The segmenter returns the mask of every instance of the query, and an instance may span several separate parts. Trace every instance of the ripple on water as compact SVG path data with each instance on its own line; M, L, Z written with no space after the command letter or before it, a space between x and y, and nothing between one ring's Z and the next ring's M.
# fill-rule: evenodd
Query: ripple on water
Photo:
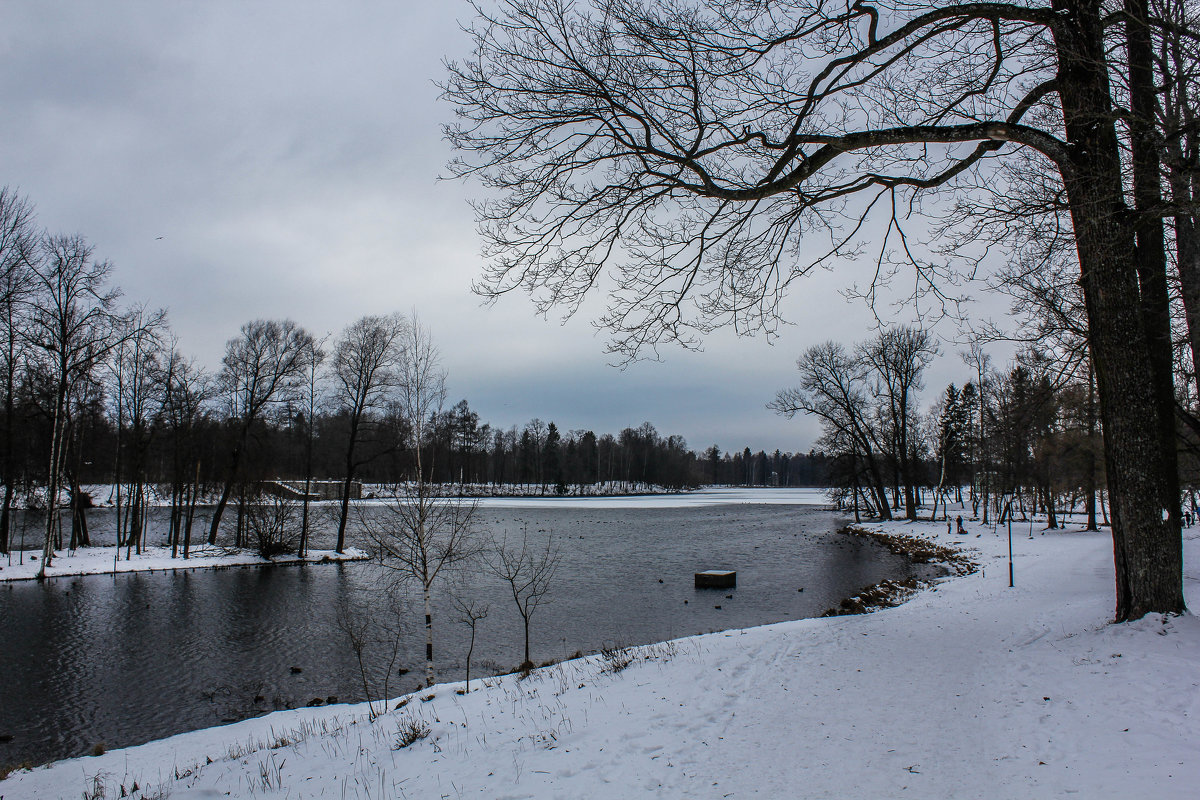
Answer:
M338 604L347 597L366 598L371 613L382 614L376 565L358 564L102 576L0 585L0 732L14 737L0 744L0 764L80 755L102 740L111 749L335 695L345 702L362 698L356 663L335 620ZM534 506L481 508L484 526L516 534L526 522L533 537L555 536L563 555L551 600L533 620L532 655L538 662L608 645L644 643L725 628L742 627L816 615L864 585L912 574L909 563L868 541L832 536L841 520L815 506L758 505L639 508L565 508L543 503ZM523 657L519 618L497 580L481 569L464 577L462 591L491 605L491 613L479 626L474 667L515 666ZM460 679L468 632L439 599L434 610L436 664L441 679ZM411 674L392 677L392 692L411 691L422 671L423 633L418 598L411 599L401 661ZM691 582L694 571L721 567L739 571L736 591L695 590ZM332 546L333 529L316 530L312 547ZM93 528L103 542L107 511L93 511Z

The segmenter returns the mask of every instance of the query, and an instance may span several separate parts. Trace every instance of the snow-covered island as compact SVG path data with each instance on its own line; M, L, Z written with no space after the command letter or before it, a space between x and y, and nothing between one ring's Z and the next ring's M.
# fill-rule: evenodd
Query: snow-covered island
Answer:
M331 550L308 550L304 556L281 554L266 559L251 549L238 549L214 545L202 544L191 546L188 558L172 557L171 547L144 546L141 553L132 552L127 559L125 548L93 547L58 551L45 573L46 578L133 572L181 571L189 570L337 562L367 560L370 554L356 548L347 548L341 553ZM37 579L41 550L14 555L11 561L0 561L0 582Z
M1112 541L1108 533L1058 532L1023 526L1014 531L1015 588L1009 588L1007 531L975 526L966 537L946 533L945 523L891 522L861 528L959 548L980 567L972 574L944 579L896 607L862 615L800 620L594 655L517 675L474 682L468 695L458 682L396 699L373 721L365 704L291 710L116 751L15 772L0 783L3 798L68 797L431 797L620 798L647 797L914 797L918 798L1195 797L1200 773L1200 624L1191 614L1113 625ZM1194 529L1185 531L1185 583L1190 603L1200 603L1200 544Z

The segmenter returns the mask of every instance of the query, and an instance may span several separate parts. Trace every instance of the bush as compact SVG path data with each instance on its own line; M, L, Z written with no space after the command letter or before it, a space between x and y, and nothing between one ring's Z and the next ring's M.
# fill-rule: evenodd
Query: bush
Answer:
M419 718L409 718L397 723L397 732L395 736L394 750L403 749L429 736L431 728L428 724Z
M619 673L630 665L635 660L631 648L605 646L601 650L600 654L603 662L602 671L614 674Z
M256 551L261 557L269 559L275 556L295 553L298 547L300 534L295 503L285 498L262 498L262 502L255 503L249 507L247 518L249 532L255 544Z

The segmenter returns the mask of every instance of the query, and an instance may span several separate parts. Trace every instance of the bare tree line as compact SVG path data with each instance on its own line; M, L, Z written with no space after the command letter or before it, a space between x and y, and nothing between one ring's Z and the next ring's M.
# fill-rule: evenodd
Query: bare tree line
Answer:
M921 406L924 370L938 348L931 334L918 328L898 326L852 348L831 341L809 348L798 361L799 385L779 392L770 406L783 415L810 414L821 420L823 434L818 443L832 461L831 480L837 499L856 514L888 519L900 512L908 519L948 517L950 501L969 507L968 515L983 522L1003 522L1009 513L1044 513L1050 528L1059 528L1065 513L1082 513L1085 529L1096 530L1101 517L1109 523L1103 490L1105 479L1094 375L1044 347L1025 346L1004 372L997 372L979 345L962 354L967 380L946 386L925 411ZM1188 487L1196 486L1189 473Z
M769 468L747 452L723 457L697 456L680 436L663 436L649 423L612 435L583 430L562 432L555 423L534 419L521 428L499 429L481 421L465 400L447 409L444 384L428 399L413 395L412 373L429 355L429 342L414 314L365 315L336 335L319 340L293 320L249 320L228 342L219 368L211 373L185 354L172 333L165 312L140 304L122 306L111 263L96 258L92 246L80 236L52 236L39 230L30 202L6 187L0 191L0 317L4 395L0 461L4 483L0 520L0 554L11 551L18 503L25 510L24 523L37 519L42 571L52 564L56 551L90 545L87 509L100 498L114 506L116 523L115 557L127 559L150 543L166 542L173 554L187 559L196 542L227 542L235 546L306 551L313 522L309 507L314 481L339 481L336 550L345 549L356 482L421 485L426 495L519 492L551 494L634 492L650 487L691 488L703 482L766 483L779 470L797 478L807 457L775 452ZM298 501L257 510L264 481L290 480ZM110 497L92 498L86 485L111 484ZM299 531L295 539L279 540L284 528Z

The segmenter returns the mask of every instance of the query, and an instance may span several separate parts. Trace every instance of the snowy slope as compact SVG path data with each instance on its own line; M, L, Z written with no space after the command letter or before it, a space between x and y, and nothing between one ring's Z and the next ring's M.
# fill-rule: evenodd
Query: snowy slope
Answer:
M911 797L925 798L1128 797L1193 798L1200 794L1200 625L1193 616L1108 625L1114 604L1109 535L1053 532L1015 538L1016 588L1008 588L1005 538L987 529L979 538L947 536L943 522L872 526L975 548L980 572L943 582L899 607L867 615L798 621L696 637L637 650L644 656L614 673L615 659L598 655L536 671L528 678L490 679L488 688L463 696L452 683L412 696L404 707L370 722L364 706L339 706L283 712L119 751L16 773L0 783L3 798L79 797L100 778L111 798L139 783L138 798L166 790L170 797L366 798ZM1196 606L1200 543L1190 530L1185 545L1188 597ZM430 724L429 737L395 750L398 724L418 719Z

